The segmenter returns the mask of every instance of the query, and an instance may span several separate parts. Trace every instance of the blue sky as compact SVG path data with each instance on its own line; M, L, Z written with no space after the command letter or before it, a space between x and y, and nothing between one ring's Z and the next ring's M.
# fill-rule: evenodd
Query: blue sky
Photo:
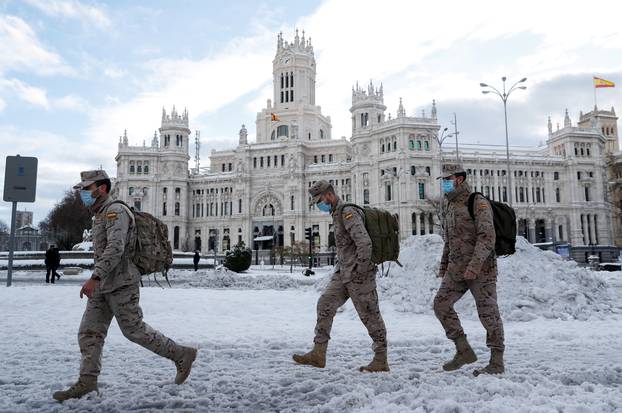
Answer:
M463 142L504 143L501 104L491 96L482 96L478 84L483 81L499 86L501 75L515 81L526 75L528 90L514 94L510 103L510 133L513 144L535 146L546 140L546 118L562 123L566 107L574 120L594 105L591 75L599 75L622 84L622 33L619 27L622 8L616 1L599 2L599 9L608 12L590 12L583 3L552 1L505 2L482 0L459 2L444 0L432 2L407 1L335 0L294 2L272 1L176 1L0 0L0 186L4 180L4 157L19 154L40 157L37 203L18 206L35 212L35 223L41 220L77 178L80 170L102 166L114 175L114 157L119 136L127 129L131 144L148 143L159 125L162 107L189 108L191 129L201 131L202 144L201 157L204 166L211 150L234 147L241 123L245 123L253 140L255 115L271 96L271 63L279 30L290 40L297 26L312 37L318 68L317 102L333 121L333 137L350 136L349 110L352 83L383 82L387 109L394 115L401 96L408 114L430 109L431 99L437 99L440 123L446 127L456 111ZM622 108L619 88L599 90L599 106ZM10 221L10 204L0 203L0 220ZM513 14L503 15L501 9L514 10Z

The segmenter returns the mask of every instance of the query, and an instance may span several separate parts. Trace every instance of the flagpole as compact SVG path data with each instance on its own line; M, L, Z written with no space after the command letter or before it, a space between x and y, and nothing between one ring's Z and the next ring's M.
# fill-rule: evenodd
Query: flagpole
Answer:
M594 97L595 104L595 108L597 108L597 88L593 81Z

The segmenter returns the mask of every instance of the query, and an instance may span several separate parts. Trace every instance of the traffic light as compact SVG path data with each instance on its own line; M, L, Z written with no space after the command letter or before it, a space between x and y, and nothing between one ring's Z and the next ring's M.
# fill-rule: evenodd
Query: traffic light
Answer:
M305 229L305 239L310 241L310 243L313 239L312 228L310 227Z

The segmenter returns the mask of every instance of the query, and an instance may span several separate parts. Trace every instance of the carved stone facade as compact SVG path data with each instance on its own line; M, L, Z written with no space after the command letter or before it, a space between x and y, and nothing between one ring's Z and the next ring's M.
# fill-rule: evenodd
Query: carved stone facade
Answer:
M273 100L269 99L256 118L257 142L248 143L246 127L241 126L237 148L210 153L210 168L188 172L190 128L187 113L163 112L161 126L150 147L129 146L126 136L120 139L117 166L116 190L120 198L163 219L168 224L174 249L226 250L241 240L254 248L268 248L275 243L285 246L304 239L304 229L309 226L319 233L317 244L326 251L332 226L330 216L308 206L307 188L319 179L331 180L337 193L346 201L388 209L399 215L401 237L438 232L439 171L442 158L454 159L457 154L453 143L440 148L436 139L440 128L434 101L428 115L407 116L401 98L394 118L386 113L383 86L352 87L351 138L332 139L331 119L315 103L315 60L310 40L306 40L304 33L287 43L279 33L273 68ZM604 111L596 109L581 116L578 125L574 127L567 112L563 128L554 131L549 119L549 136L545 146L527 149L511 148L512 191L520 232L532 242L566 241L574 246L612 245L614 240L606 155L618 149L617 120L614 110ZM497 200L507 200L507 186L505 146L461 145L458 154L469 174L468 178L474 188Z

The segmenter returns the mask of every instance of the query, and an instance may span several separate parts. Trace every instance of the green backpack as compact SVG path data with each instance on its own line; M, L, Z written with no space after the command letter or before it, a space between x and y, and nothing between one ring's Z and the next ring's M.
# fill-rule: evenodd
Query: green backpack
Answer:
M136 265L142 275L160 272L166 274L172 264L173 260L172 248L168 239L168 228L163 222L152 215L148 213L132 209L124 202L120 200L115 200L110 204L118 203L124 206L135 222L136 234L136 242L134 254L131 258L133 263Z
M383 209L368 207L363 207L350 203L345 203L341 208L348 206L357 208L363 212L365 226L372 242L372 263L377 264L381 264L387 261L395 261L401 268L402 264L398 261L400 248L399 231L399 222L397 216Z

